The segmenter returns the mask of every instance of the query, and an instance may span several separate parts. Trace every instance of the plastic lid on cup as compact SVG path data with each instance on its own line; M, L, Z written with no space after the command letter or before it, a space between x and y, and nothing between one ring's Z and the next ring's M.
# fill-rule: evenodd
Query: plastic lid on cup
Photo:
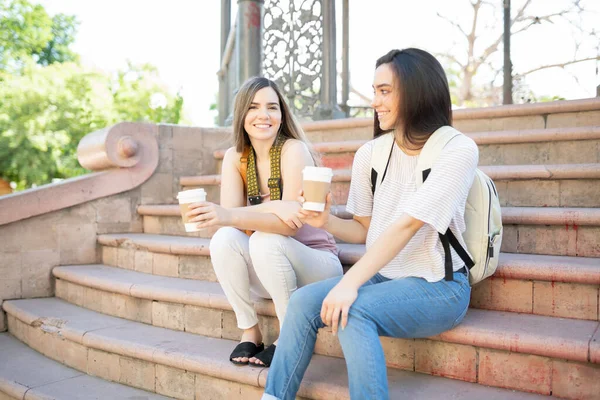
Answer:
M200 189L192 189L186 190L179 192L176 198L179 200L196 200L199 198L205 199L206 197L206 193L204 189L202 188L198 188Z
M303 179L317 180L319 181L330 182L333 175L333 170L327 167L323 167L305 166L303 170Z

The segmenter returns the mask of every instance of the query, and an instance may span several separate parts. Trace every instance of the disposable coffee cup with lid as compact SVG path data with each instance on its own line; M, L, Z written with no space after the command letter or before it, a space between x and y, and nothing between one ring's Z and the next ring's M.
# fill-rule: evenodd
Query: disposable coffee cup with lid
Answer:
M330 191L331 181L333 176L333 172L331 168L323 167L316 167L308 166L303 169L303 196L305 200L302 207L306 210L317 211L324 211L326 203L326 199L327 195Z
M190 217L189 219L186 215L189 211L188 205L192 203L201 202L206 201L206 193L204 189L201 188L197 189L193 189L182 191L178 193L177 198L179 202L182 219L186 232L196 232L200 230L197 227L198 222L189 222Z

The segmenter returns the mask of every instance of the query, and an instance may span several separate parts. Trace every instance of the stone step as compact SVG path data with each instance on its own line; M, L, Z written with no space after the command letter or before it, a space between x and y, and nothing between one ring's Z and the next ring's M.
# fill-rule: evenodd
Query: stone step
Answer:
M453 110L453 126L464 133L475 132L522 130L567 128L593 126L600 126L600 101L596 98L571 101L559 101L544 103L491 107L476 109L465 109ZM352 140L369 140L373 135L373 118L352 118L339 120L313 122L301 124L308 137L313 143Z
M597 126L567 128L516 130L466 133L478 144L480 150L479 161L480 165L564 164L595 163L600 163L600 118ZM315 143L314 147L322 156L322 165L336 169L350 169L355 153L368 139L366 140L348 140L336 142L327 142ZM226 149L214 151L214 156L217 161L217 173L221 172L222 162Z
M502 251L512 253L537 254L591 257L600 257L600 208L535 207L502 207L502 219L504 227L502 246ZM145 224L148 233L158 233L168 235L174 235L185 234L177 226L179 220L175 213L175 207L160 206L162 214L173 213L170 217L164 215L156 217ZM352 218L351 214L347 213L344 206L334 206L333 213L343 218ZM208 237L214 233L214 229L192 235ZM152 206L147 206L143 212L150 212ZM173 220L165 223L166 218Z
M234 315L218 284L210 283L197 284L172 278L161 278L151 281L143 274L101 266L56 267L57 285L57 296L102 313L170 329L226 339L239 340L241 331L237 329ZM416 340L382 338L388 366L403 369L414 370L473 382L473 367L462 365L459 372L451 357L458 357L475 362L475 357L470 354L470 346L478 346L479 357L489 351L509 352L551 359L557 358L586 363L589 340L598 327L598 322L559 319L471 309L460 326L435 338ZM260 325L267 343L276 339L279 332L272 303L267 300L256 300L256 308L261 317ZM320 331L316 349L317 354L339 357L343 356L337 341L326 328ZM586 365L596 374L600 374L600 367L593 362ZM568 332L571 326L580 334L580 338L571 337ZM81 292L92 287L92 291ZM66 285L61 280L68 280Z
M122 380L122 384L108 381L95 377L68 367L61 362L54 361L42 355L19 341L7 333L2 333L0 337L0 352L2 359L0 366L0 399L55 399L59 400L76 399L84 400L101 399L121 400L140 399L169 399L166 397L127 386L127 373L115 377L115 381ZM62 357L69 357L69 354L61 354ZM128 371L129 375L135 371Z
M598 321L598 296L600 281L600 268L597 260L562 257L548 257L539 259L505 254L495 276L476 285L473 289L471 304L473 308ZM103 307L113 307L117 304L131 303L121 295L150 300L159 300L172 303L184 303L191 306L202 306L219 304L230 310L218 284L214 282L202 282L186 279L153 275L102 265L60 267L55 268L54 275L58 280L56 286L56 295L75 304L101 312L126 318L132 312L147 323L155 318L161 318L161 308L154 310L149 301L135 302L137 310L133 312L132 305L120 309L121 314L107 311ZM257 301L257 308L273 317L271 301ZM112 292L113 300L105 300L99 291ZM183 307L171 308L170 313L182 314ZM183 324L183 318L176 323Z
M71 356L60 361L81 370L92 371L103 379L113 379L117 375L132 371L128 384L180 399L258 399L266 382L267 369L251 367L238 368L229 362L228 357L236 341L214 338L152 326L102 314L76 306L54 298L9 301L3 305L9 316L9 331L33 348L53 359L60 359L63 353ZM504 366L500 374L494 370L496 363L504 361L497 357L502 352L494 351L479 364L480 373L470 379L478 384L388 368L388 377L391 398L417 398L440 399L455 398L518 399L537 398L536 395L483 386L488 385L516 386L528 381L522 377L516 382L506 375L512 372ZM315 355L312 360L300 389L299 396L312 399L348 399L345 363L341 358ZM539 365L534 373L543 374L541 382L525 389L541 393L573 398L588 395L586 391L596 389L591 382L584 387L573 388L567 381L583 367L592 379L598 371L588 363L573 363L550 359L541 369ZM424 368L430 368L429 354L423 354ZM573 328L579 332L571 334L574 339L582 330L578 327ZM519 366L517 372L522 372L525 366ZM551 379L553 372L557 377Z
M600 207L600 162L590 164L524 165L483 166L479 168L493 179L497 187L502 205L507 206L562 207ZM220 202L220 193L221 175L206 175L204 176L185 176L180 178L180 184L185 189L201 187L207 191L207 199L216 203ZM350 186L351 174L350 170L336 170L331 189L335 204L345 204L347 200Z
M598 298L600 282L600 258L565 257L502 253L496 274L473 288L472 307L504 311L510 311L571 318L598 320ZM99 236L99 241L103 246L103 264L161 276L217 282L209 256L209 240L170 236L129 234ZM341 262L349 267L358 261L365 251L365 245L339 244ZM170 251L167 242L178 243L179 247L174 251ZM182 249L187 243L188 249Z
M210 239L165 235L125 233L121 234L104 234L98 236L97 241L102 247L102 262L107 265L114 266L124 269L162 276L213 282L217 281L210 259L209 247Z

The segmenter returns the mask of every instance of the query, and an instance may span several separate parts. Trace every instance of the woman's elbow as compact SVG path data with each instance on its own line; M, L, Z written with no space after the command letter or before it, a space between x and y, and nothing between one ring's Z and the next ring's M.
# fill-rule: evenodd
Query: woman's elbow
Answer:
M400 221L399 226L400 230L408 230L413 235L422 228L425 223L422 221L411 216L412 215L404 214Z

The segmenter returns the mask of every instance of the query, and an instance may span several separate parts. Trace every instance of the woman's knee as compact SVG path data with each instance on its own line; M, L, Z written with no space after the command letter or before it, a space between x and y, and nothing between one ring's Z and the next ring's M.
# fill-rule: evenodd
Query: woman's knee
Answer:
M287 237L279 234L262 232L255 232L250 236L249 243L250 254L263 253L267 250L271 251L275 249L282 249L285 241Z
M211 239L209 247L211 256L227 253L241 249L241 242L244 238L245 234L235 228L229 227L223 227L217 230Z
M226 226L216 231L210 240L210 250L218 250L225 247L229 246L237 240L238 233L242 233L238 229Z
M285 242L288 237L279 234L260 232L254 232L250 238L249 243L249 253L256 271L268 271L273 267L280 264L282 255L285 255Z
M289 301L288 306L287 313L300 314L305 314L307 317L319 315L323 301L318 301L318 297L310 287L310 285L297 289L299 290L294 291Z
M288 310L293 309L297 312L302 312L311 317L319 316L322 308L323 301L329 292L339 281L342 277L336 277L308 285L300 288L293 293L288 304Z
M341 322L341 315L340 318L338 331L338 338L342 346L347 345L351 345L357 341L355 340L361 340L368 335L374 335L374 337L378 337L377 329L376 326L370 318L361 311L350 308L347 319L347 323L344 329L342 331Z

